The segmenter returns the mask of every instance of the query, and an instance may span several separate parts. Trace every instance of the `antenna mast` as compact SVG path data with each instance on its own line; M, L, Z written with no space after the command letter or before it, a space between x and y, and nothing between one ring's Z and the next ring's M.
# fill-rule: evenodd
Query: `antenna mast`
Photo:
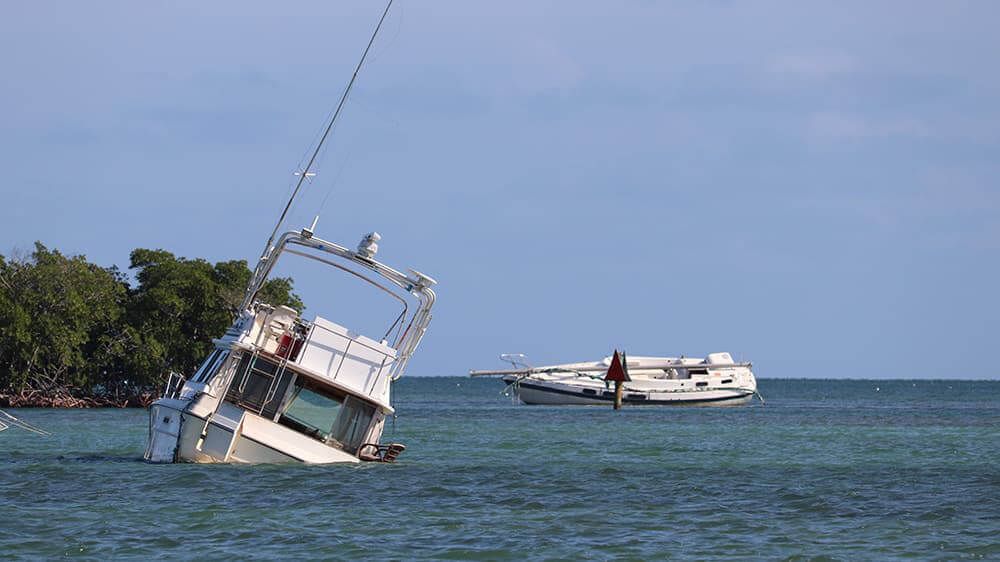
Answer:
M266 244L261 259L261 263L267 258L272 248L272 244L289 210L303 183L310 174L310 170L321 150L324 143L331 131L343 107L355 81L363 65L369 51L391 7L393 0L389 0L383 13L367 45L349 83L344 92L331 119L317 145L308 163L299 176L296 186L283 211L273 231Z

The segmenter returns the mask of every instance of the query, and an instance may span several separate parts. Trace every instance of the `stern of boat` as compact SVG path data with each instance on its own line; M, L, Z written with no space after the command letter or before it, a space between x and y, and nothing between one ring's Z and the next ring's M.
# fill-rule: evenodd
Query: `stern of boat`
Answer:
M154 463L170 463L175 462L181 430L182 412L186 402L175 399L159 399L149 407L149 434L148 445L143 457L146 461Z

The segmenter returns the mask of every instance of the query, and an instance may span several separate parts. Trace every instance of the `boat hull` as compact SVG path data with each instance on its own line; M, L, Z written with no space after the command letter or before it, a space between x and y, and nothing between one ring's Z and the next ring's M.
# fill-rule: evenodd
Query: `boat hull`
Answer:
M704 391L625 393L623 397L623 404L631 406L737 406L746 404L754 397L754 391L746 389L714 389ZM522 381L516 384L519 400L528 405L608 405L614 403L614 391L594 391L594 389L540 381ZM591 394L585 391L596 392Z
M150 440L145 456L146 460L156 463L169 463L176 462L254 464L285 463L330 464L355 464L360 462L359 458L300 435L289 435L290 430L256 416L243 419L239 425L226 424L222 419L198 416L186 410L184 402L176 400L161 400L150 407Z

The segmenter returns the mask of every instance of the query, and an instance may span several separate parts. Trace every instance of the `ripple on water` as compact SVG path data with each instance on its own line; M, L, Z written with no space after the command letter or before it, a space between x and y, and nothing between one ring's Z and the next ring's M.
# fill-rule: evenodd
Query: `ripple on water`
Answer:
M876 397L865 380L831 387L814 381L766 381L767 408L685 409L524 408L497 398L493 381L403 379L394 439L409 446L400 464L343 467L155 465L139 462L146 438L146 415L140 411L30 411L24 417L56 434L43 440L11 429L0 434L0 483L6 523L0 527L0 547L7 556L42 557L81 556L90 558L225 557L520 559L636 558L743 559L750 557L788 559L999 558L996 523L1000 518L1000 431L1000 392L988 383L953 383L946 400L911 385L882 380Z

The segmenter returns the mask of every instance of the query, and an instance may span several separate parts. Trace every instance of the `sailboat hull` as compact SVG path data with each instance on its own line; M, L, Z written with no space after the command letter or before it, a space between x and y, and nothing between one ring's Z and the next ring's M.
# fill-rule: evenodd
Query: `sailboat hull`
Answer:
M609 405L614 403L614 390L600 390L550 382L522 380L516 384L519 400L528 405ZM632 406L738 406L748 403L753 397L753 391L746 389L732 389L716 390L668 392L626 392L623 398L623 403Z

